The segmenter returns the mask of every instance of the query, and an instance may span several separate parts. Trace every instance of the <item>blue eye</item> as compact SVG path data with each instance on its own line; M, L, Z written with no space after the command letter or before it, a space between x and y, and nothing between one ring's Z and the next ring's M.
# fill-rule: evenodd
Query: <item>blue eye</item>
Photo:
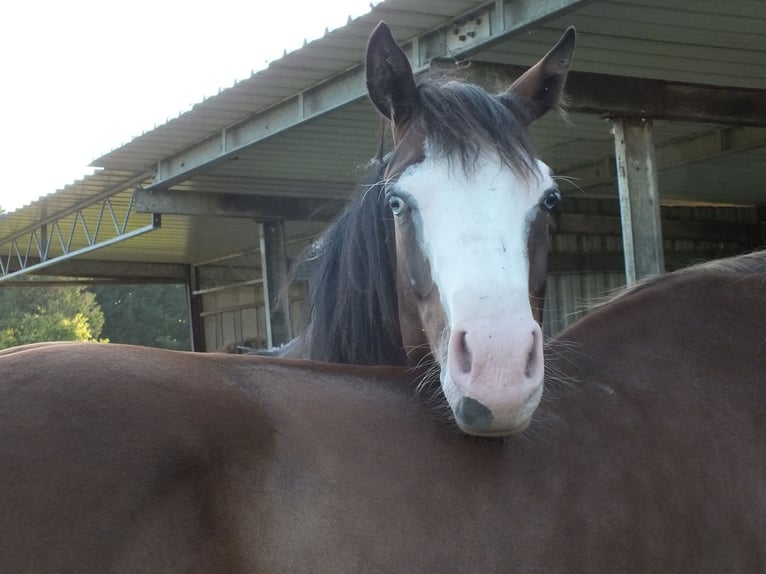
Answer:
M406 202L400 197L394 194L390 194L387 199L389 206L391 210L394 215L399 215L405 212L407 208Z
M541 202L541 207L548 211L552 211L561 200L561 192L557 189L550 189L544 196Z

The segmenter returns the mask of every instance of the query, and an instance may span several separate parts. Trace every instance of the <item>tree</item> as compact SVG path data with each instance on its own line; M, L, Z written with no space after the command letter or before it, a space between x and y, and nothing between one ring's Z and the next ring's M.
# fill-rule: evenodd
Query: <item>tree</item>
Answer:
M0 286L0 348L45 341L91 341L98 340L104 323L104 317L94 295L81 286L32 286L14 287Z
M104 314L104 326L102 334L112 342L141 345L171 349L189 350L191 348L185 287L181 285L99 285L92 288Z

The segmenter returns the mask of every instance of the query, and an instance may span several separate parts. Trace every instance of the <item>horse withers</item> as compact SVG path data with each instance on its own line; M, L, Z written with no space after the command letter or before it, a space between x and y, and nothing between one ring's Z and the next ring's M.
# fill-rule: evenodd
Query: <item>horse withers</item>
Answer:
M304 333L280 353L284 356L356 364L415 364L429 360L436 361L442 390L461 429L473 435L496 436L521 432L528 424L542 393L544 366L540 322L545 289L548 237L548 215L561 197L548 167L536 158L526 132L529 123L560 104L575 41L574 29L567 30L558 44L504 93L492 96L476 86L452 81L427 80L417 84L406 56L395 42L388 27L382 22L370 37L366 60L367 85L371 101L392 126L394 149L375 169L343 214L319 240L310 256L319 260L309 299L309 322Z
M403 368L350 366L237 355L193 354L117 345L73 344L36 345L0 352L0 570L41 574L93 572L213 573L502 572L763 572L766 568L766 326L766 252L656 279L599 308L546 345L549 374L541 404L525 434L501 440L470 437L453 431L426 397L414 393L419 374Z

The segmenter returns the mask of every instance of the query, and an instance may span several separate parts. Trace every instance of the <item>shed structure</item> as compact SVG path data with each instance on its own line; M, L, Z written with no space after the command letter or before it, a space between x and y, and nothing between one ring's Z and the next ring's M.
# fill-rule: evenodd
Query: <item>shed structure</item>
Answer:
M367 37L380 19L388 22L418 72L449 70L491 89L502 89L546 52L569 24L577 26L578 43L568 83L569 119L549 115L532 126L533 139L543 159L563 178L566 200L553 219L545 331L551 334L578 316L584 302L628 281L693 262L757 249L766 243L766 195L761 171L766 164L766 3L758 0L496 0L386 0L358 18L274 62L265 69L92 162L100 171L0 218L0 285L15 283L32 274L121 281L184 282L188 287L194 350L212 350L246 339L275 345L292 337L305 291L299 284L279 298L289 264L338 212L376 150L381 124L366 96L363 63Z

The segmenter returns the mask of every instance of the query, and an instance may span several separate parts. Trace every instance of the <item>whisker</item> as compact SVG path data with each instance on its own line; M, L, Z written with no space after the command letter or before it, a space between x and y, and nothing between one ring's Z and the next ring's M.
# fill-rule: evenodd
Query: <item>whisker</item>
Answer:
M574 187L581 192L585 194L585 190L577 183L580 178L570 176L558 175L553 174L552 179L555 181L563 181L569 184Z

